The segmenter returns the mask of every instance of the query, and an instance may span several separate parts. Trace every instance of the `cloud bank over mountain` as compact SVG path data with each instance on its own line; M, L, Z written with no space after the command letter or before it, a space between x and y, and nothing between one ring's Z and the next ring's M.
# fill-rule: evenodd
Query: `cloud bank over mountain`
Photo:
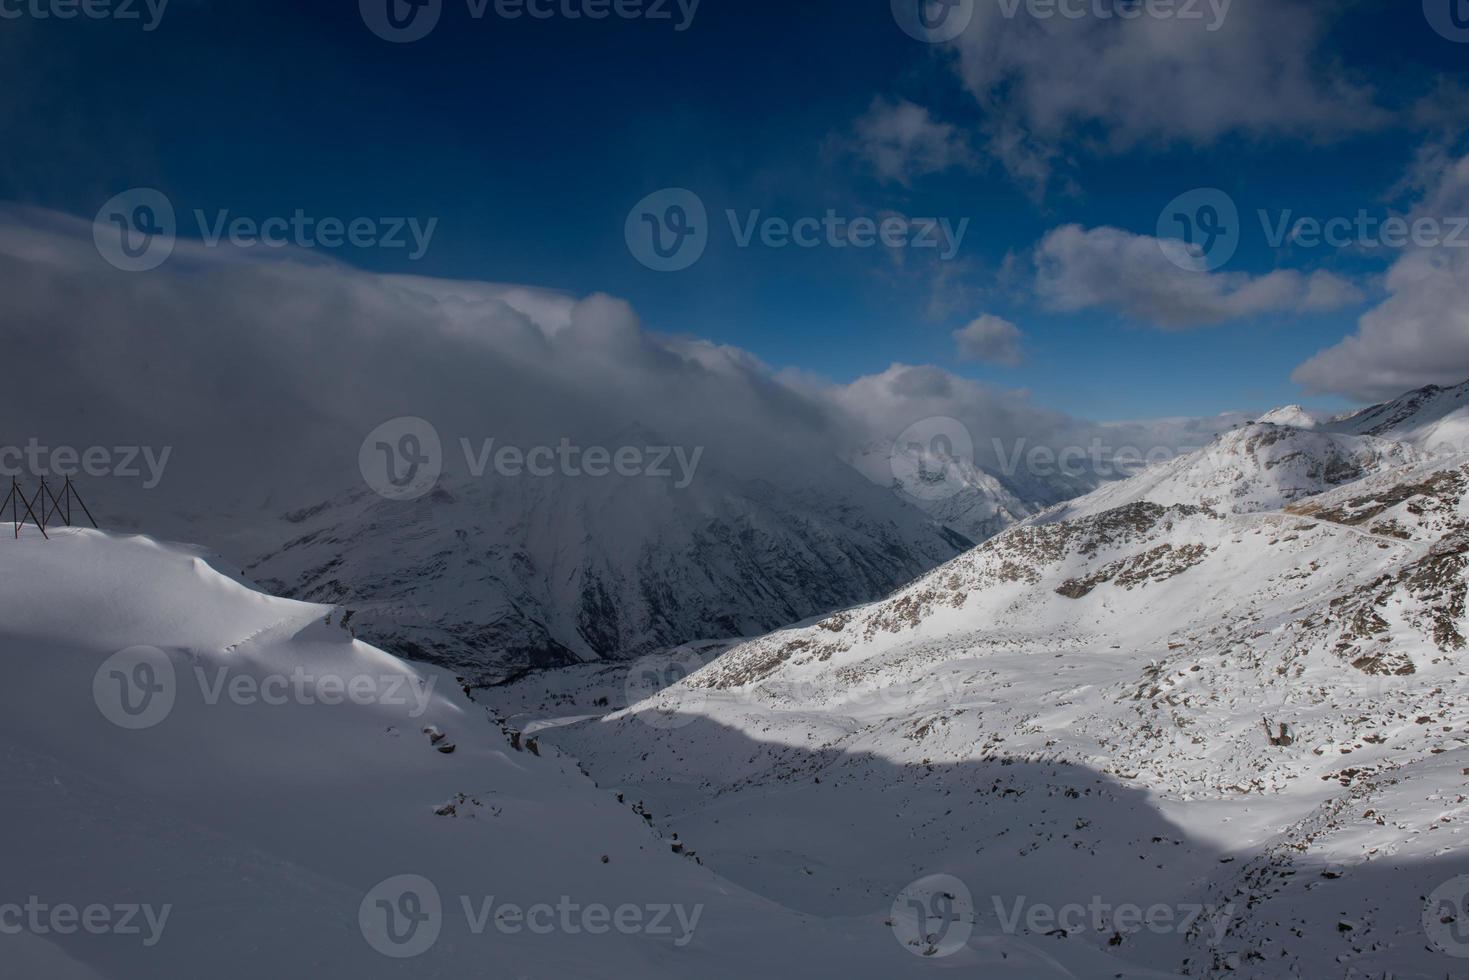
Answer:
M385 419L410 415L430 420L444 440L446 469L453 469L459 439L528 445L574 441L607 445L633 425L673 445L701 446L710 465L787 485L800 482L803 460L838 457L857 446L892 439L915 423L934 416L957 417L971 430L980 457L1018 439L1062 448L1118 432L1036 406L1025 391L997 389L927 365L901 365L844 383L771 368L743 349L647 331L627 302L602 294L581 298L532 287L372 274L298 250L215 246L181 239L166 264L148 273L124 273L106 264L94 249L90 223L53 212L13 207L0 214L0 287L15 370L0 396L13 444L170 446L174 448L163 492L299 503L356 476L363 437ZM1146 448L1176 433L1142 424L1126 433Z

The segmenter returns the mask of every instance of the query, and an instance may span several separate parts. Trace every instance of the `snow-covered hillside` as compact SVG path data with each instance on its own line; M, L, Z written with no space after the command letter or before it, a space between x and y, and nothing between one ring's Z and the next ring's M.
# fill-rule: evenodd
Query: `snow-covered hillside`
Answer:
M1323 423L1320 414L1306 409L1299 405L1289 405L1272 411L1256 420L1258 423L1290 426L1298 428L1311 429L1317 428Z
M1386 437L1409 443L1420 448L1437 451L1469 451L1469 382L1448 388L1430 386L1405 394L1399 398L1332 421L1325 426L1332 431Z
M751 636L883 594L969 547L970 543L840 464L812 462L808 489L792 489L724 476L709 467L685 489L658 479L442 479L436 491L416 501L387 501L363 487L288 516L276 535L286 543L247 565L251 575L277 592L348 607L353 630L377 643L490 682L524 670L608 657L630 657L701 637Z
M731 883L653 831L631 802L595 785L555 750L517 739L519 750L447 673L406 663L347 636L336 609L264 596L205 553L144 538L57 529L49 542L31 530L0 547L0 783L5 787L0 816L0 976L54 980L301 977L729 977L796 975L833 978L921 976L927 964L895 940L885 905L846 915L804 913ZM1002 978L1080 976L1092 959L1069 957L1073 970L1034 957L1005 959L1006 946L968 953L966 963Z
M1465 695L1469 537L1469 455L1433 455L1377 437L1267 425L1249 426L1196 455L1079 500L1066 520L1054 513L1004 533L880 601L740 645L664 691L603 719L547 732L597 777L648 799L714 869L760 893L786 892L801 910L868 907L934 874L963 888L978 937L1024 937L1050 951L1086 949L1141 967L1198 976L1440 978L1464 974L1469 956L1463 917L1469 908L1469 710ZM1160 909L1147 923L1120 914L1127 905ZM1047 912L1084 907L1064 928Z
M1130 503L1191 504L1236 513L1271 510L1384 470L1409 465L1424 456L1405 443L1367 436L1338 434L1269 423L1250 424L1217 437L1212 444L1194 453L1151 467L1132 479L1104 486L1091 494L1060 505L1045 513L1041 520L1054 521L1096 515Z

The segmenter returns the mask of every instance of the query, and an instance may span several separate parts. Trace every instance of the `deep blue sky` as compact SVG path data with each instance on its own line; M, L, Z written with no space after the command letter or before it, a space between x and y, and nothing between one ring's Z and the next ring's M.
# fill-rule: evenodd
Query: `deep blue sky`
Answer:
M949 56L898 31L885 0L705 0L690 31L642 21L473 21L455 0L429 39L390 46L364 28L355 0L229 3L175 0L155 33L116 23L0 21L1 79L11 91L0 168L0 197L91 217L106 197L132 186L160 187L183 213L196 208L261 218L302 208L314 215L438 217L432 251L418 263L397 252L343 249L338 256L366 269L523 283L627 297L653 330L692 334L744 347L776 367L799 367L843 382L897 363L935 363L967 376L1033 390L1039 403L1095 419L1212 413L1300 400L1327 407L1346 403L1307 397L1289 378L1295 365L1351 332L1364 307L1311 316L1275 316L1167 333L1100 309L1057 315L1024 298L1000 272L1008 253L1025 254L1052 228L1069 222L1152 234L1162 205L1186 189L1212 185L1230 190L1246 213L1244 243L1230 270L1261 274L1277 267L1329 269L1367 281L1387 264L1323 251L1276 256L1260 234L1255 207L1334 215L1378 207L1424 140L1392 127L1327 142L1228 135L1207 146L1085 155L1073 171L1077 191L1036 196L999 166L984 163L899 183L879 181L844 143L875 97L912 99L960 128L981 127L985 110L961 88ZM725 207L788 216L885 211L972 219L951 287L959 299L936 315L929 272L898 274L882 251L738 249L718 230L704 260L684 273L658 274L636 263L623 242L623 218L641 196L670 185L696 190L723 229ZM1328 54L1387 95L1416 93L1430 75L1464 76L1469 46L1446 42L1426 26L1417 0L1341 3L1328 38ZM1025 331L1027 358L1018 368L959 362L950 333L983 312L1005 316ZM1137 92L1138 99L1169 99L1169 92Z

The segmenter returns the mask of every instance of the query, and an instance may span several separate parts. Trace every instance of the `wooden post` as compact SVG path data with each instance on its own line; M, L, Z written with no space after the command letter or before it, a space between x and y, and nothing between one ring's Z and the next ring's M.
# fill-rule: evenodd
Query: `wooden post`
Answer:
M70 500L74 497L77 503L82 509L94 529L98 529L98 524L78 492L73 485L69 476L66 479L64 494L68 502L67 517L70 526Z
M62 508L61 504L56 496L43 479L41 485L45 493L52 503L53 508L52 515L58 514L62 512ZM68 512L64 515L64 519L67 526L71 526L69 510L68 508ZM43 502L42 515L44 520L46 518L45 511L44 500Z
M13 521L15 528L15 538L18 539L21 523L19 511L23 503L26 513L35 524L45 539L50 540L43 523L37 518L31 505L26 499L21 491L17 480L13 477L10 498Z

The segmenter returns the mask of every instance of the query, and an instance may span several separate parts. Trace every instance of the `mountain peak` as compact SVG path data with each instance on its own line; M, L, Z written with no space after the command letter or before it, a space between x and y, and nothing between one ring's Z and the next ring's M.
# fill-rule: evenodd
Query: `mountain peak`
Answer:
M1320 426L1321 420L1317 415L1298 404L1293 404L1275 409L1258 419L1258 423L1282 425L1307 429L1314 429Z

